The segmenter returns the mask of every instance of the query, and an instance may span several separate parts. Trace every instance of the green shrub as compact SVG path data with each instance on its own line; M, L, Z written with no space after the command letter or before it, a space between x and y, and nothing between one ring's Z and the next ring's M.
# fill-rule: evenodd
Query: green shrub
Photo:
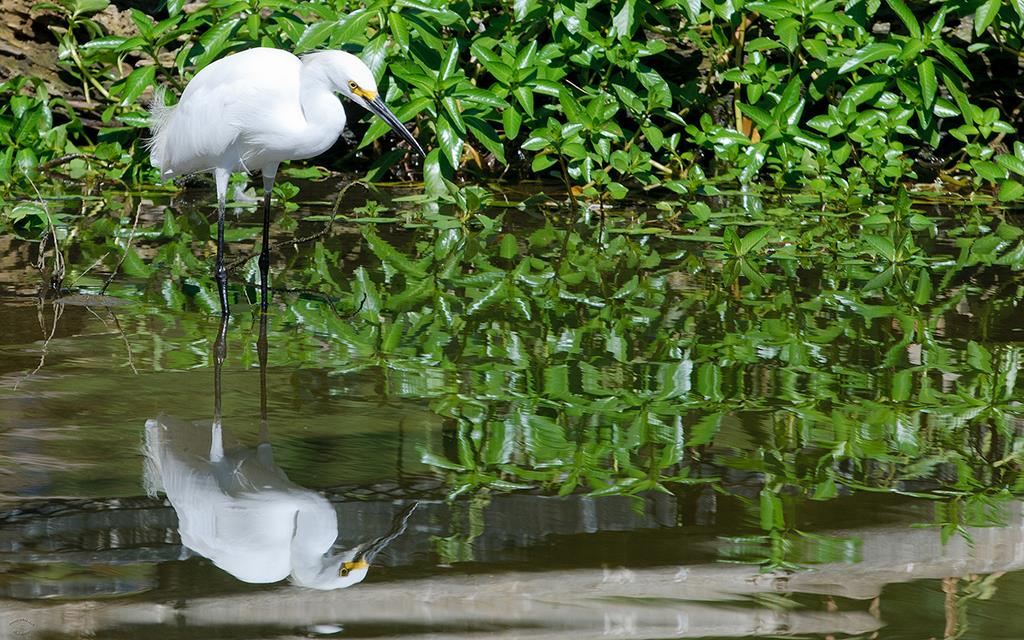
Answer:
M397 0L312 2L216 0L185 14L182 0L172 0L158 19L131 9L138 36L110 36L89 16L107 6L105 0L65 0L39 7L62 15L67 27L58 31L62 64L79 83L104 124L99 136L122 145L139 179L146 166L137 141L144 135L145 115L139 99L156 83L180 92L194 70L236 50L260 45L302 51L343 47L361 54L383 81L385 96L402 120L415 121L421 141L436 150L427 158L428 191L444 189L439 179L470 175L551 176L591 199L618 199L635 189L665 188L684 193L712 181L837 189L840 194L892 188L904 182L940 180L971 191L991 184L1006 201L1024 196L1024 148L1016 139L1012 76L981 83L982 76L1003 64L1015 72L1024 37L1024 3L995 0L938 2L804 0L759 2L696 0L516 0L512 4L481 0ZM385 140L386 125L358 126L361 148L376 144L369 176L378 179L405 154ZM65 102L68 137L77 148L91 141ZM15 155L37 143L33 135L8 129ZM32 158L0 165L28 171ZM29 85L0 88L13 94Z

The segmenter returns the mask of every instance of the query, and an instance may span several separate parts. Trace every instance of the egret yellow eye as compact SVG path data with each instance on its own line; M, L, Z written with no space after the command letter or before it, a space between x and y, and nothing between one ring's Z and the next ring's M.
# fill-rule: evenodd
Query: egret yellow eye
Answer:
M356 82L350 80L348 83L349 88L354 91L358 88L358 86Z
M339 574L341 577L345 577L349 575L350 571L348 568L344 567L340 570Z

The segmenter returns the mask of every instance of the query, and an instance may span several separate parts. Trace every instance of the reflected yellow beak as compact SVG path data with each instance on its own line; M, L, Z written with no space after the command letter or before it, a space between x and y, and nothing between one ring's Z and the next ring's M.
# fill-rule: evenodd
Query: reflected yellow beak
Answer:
M354 561L350 562L346 562L342 565L344 569L348 569L349 571L359 569L367 569L370 565L365 561L361 559Z

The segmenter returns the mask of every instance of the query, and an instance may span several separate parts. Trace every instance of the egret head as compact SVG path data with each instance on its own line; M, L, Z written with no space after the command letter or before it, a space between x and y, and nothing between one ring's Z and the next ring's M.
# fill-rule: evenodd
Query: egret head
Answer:
M307 585L315 588L328 590L331 589L340 589L349 587L363 581L367 574L369 569L369 563L362 559L357 559L346 561L340 559L336 559L331 570L327 580L321 584Z
M375 79L370 69L357 56L341 51L330 51L332 65L333 81L339 93L363 107L368 108L368 104L378 97L378 91Z
M426 153L400 120L388 108L379 94L374 77L370 69L357 57L346 52L330 51L332 66L332 79L337 91L353 102L361 106L381 118L422 156L426 157Z
M307 577L293 572L293 581L301 586L325 590L346 588L362 581L366 576L371 565L380 552L386 548L389 544L404 533L409 519L418 506L418 501L408 505L394 518L391 530L384 535L350 549L322 557L323 563L322 568L313 575Z
M354 585L364 580L369 570L371 563L376 556L392 538L381 538L371 542L335 555L328 555L323 558L323 569L312 576L307 577L298 572L293 574L293 581L300 586L323 590L329 590L346 588Z

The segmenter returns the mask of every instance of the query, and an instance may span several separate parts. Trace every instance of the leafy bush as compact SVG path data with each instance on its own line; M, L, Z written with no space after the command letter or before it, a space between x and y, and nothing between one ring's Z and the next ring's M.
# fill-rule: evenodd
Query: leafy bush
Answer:
M458 175L543 175L563 181L577 194L592 199L622 198L632 189L667 188L683 194L711 180L837 190L842 195L938 178L950 186L972 190L993 184L1004 201L1024 196L1024 146L1015 139L1018 114L1012 113L1013 78L981 79L1003 65L1015 66L1024 46L1024 3L969 0L907 4L902 0L699 1L695 0L517 0L511 4L484 0L342 0L302 3L280 0L219 0L184 11L183 0L170 0L159 20L132 8L137 36L111 36L90 16L106 6L105 0L62 0L37 6L60 15L66 27L58 30L61 61L103 120L100 136L124 146L126 158L145 168L138 142L146 122L140 99L155 83L181 90L194 70L232 52L258 45L297 51L344 47L361 54L384 84L385 95L403 121L415 121L421 141L433 148L424 171L430 192L439 193ZM387 126L377 122L361 130L360 148L376 145L370 178L379 178L405 154L383 139ZM59 104L76 145L90 142L69 105ZM7 129L15 154L36 144L35 136ZM18 170L31 171L32 159L24 153ZM15 94L31 83L0 89Z

